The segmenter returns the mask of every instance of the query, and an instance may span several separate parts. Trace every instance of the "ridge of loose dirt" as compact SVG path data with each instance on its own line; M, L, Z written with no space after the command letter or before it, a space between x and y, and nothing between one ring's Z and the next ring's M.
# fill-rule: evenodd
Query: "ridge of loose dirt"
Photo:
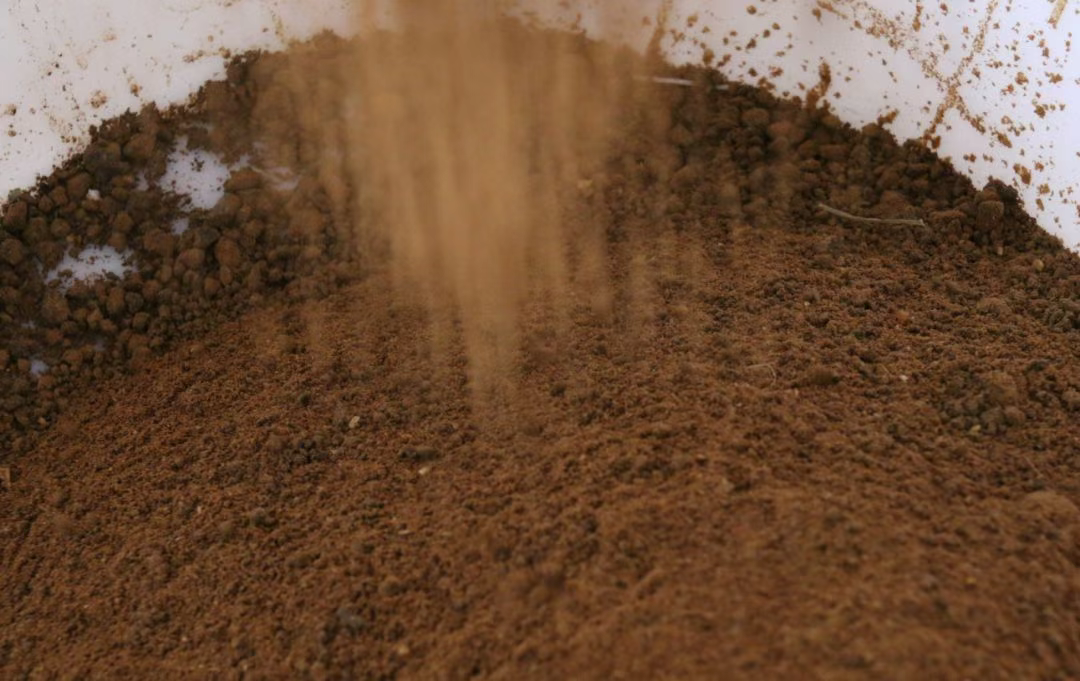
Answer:
M978 191L923 148L898 145L876 125L857 133L834 118L688 68L678 73L719 88L655 88L661 107L627 117L622 143L604 172L580 182L566 218L570 229L603 225L605 287L579 272L566 325L557 334L540 302L526 310L520 363L511 400L479 406L470 400L461 337L434 333L423 311L401 300L386 268L351 254L317 181L304 181L289 195L233 182L223 206L194 219L191 241L154 251L153 219L135 217L128 242L155 254L131 279L67 298L68 316L28 340L13 324L51 294L31 282L5 308L5 391L25 398L11 413L4 463L15 473L0 498L0 670L9 678L539 678L1067 678L1080 675L1080 391L1077 355L1079 260L1037 228L1000 184ZM162 119L153 136L151 165L177 130L205 116L216 123L202 143L231 154L265 135L301 169L313 160L282 113L298 102L288 78L340 54L340 43L324 40L285 56L252 57L235 64L226 83L208 85L189 118ZM110 164L145 130L152 111L105 126L95 147L5 214L6 237L47 258L55 236L31 245L25 233L59 183L90 174L96 148ZM18 360L86 337L96 308L115 321L117 339L57 385L32 385ZM859 214L925 217L927 228L842 224L814 210L818 201ZM96 238L109 239L133 203L168 216L168 198L129 190ZM125 293L139 293L157 313L139 333ZM161 281L194 248L184 275ZM21 261L0 275L30 281ZM107 309L118 288L125 306Z

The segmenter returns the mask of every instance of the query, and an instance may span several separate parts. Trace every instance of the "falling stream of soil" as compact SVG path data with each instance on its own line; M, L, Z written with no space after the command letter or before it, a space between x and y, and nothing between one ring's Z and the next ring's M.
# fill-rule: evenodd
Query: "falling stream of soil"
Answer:
M87 149L6 206L0 239L0 678L626 678L1076 678L1080 671L1080 260L1035 225L1003 183L978 189L920 144L899 144L877 123L856 131L828 111L727 81L712 69L680 67L568 35L467 15L433 25L416 16L405 35L371 34L354 43L325 35L280 54L244 55L183 110L130 114L101 126ZM233 165L224 196L210 209L192 208L160 184L180 139ZM89 246L133 254L126 273L64 285L43 275Z

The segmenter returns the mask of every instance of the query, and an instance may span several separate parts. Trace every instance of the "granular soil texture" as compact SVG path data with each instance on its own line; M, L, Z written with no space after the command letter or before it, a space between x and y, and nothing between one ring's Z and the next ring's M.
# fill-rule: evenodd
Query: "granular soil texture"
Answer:
M193 234L171 245L154 223L168 218L169 197L124 186L140 163L153 163L176 130L216 117L204 144L223 150L250 140L279 75L333 57L341 45L325 39L292 54L242 59L187 112L132 116L104 127L90 150L6 210L5 255L5 386L14 385L0 485L0 676L7 678L899 678L1060 679L1080 677L1080 371L1077 363L1080 262L1040 230L1000 184L977 191L926 150L896 144L878 125L856 132L833 117L693 69L662 72L694 79L697 88L654 86L649 113L627 115L622 141L604 171L577 184L566 212L569 227L601 224L611 306L590 304L594 281L572 281L565 319L553 327L539 303L525 311L519 367L501 402L473 400L461 339L434 329L426 311L397 294L390 270L343 247L331 203L314 180L288 190L264 188L253 172L237 171L222 206L193 218ZM64 293L29 283L29 253L48 260L61 241L55 215L81 196L83 184L101 192L99 214L82 199L64 220L75 233L143 245L143 264L126 278ZM90 333L103 334L107 345L69 357L67 374L34 383L25 364L30 354L90 346ZM821 213L816 204L881 218L922 216L927 226L853 223ZM32 336L21 335L18 315L47 315Z

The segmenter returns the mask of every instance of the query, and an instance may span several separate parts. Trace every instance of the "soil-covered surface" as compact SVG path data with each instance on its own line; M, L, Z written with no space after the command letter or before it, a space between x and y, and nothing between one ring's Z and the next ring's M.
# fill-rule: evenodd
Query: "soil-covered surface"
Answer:
M247 57L185 112L144 112L104 125L87 151L6 208L0 240L0 438L0 678L894 678L1063 679L1080 677L1080 260L1038 229L1003 185L977 190L925 149L899 145L877 125L855 132L834 117L694 69L663 72L696 80L696 87L649 84L656 109L624 119L625 133L603 172L579 182L565 211L568 227L602 224L609 305L595 305L596 281L572 281L564 320L553 326L542 304L526 310L519 364L500 400L474 400L461 339L433 327L426 311L399 294L391 270L352 248L321 178L303 174L295 188L274 187L253 170L237 170L219 206L192 214L190 230L176 237L166 228L177 198L137 183L138 172L159 177L176 136L235 160L259 143L275 164L301 170L318 165L302 139L306 103L295 82L338 57L342 45L326 38L285 55ZM61 290L40 273L91 242L136 250L139 266L127 275ZM924 219L925 226L852 222L820 211L819 203L862 216ZM40 377L30 370L37 356L53 368Z

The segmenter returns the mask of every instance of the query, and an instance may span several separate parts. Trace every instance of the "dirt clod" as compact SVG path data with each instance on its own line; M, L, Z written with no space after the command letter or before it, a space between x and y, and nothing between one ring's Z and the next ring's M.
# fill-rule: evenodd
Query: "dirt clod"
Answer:
M151 133L141 133L132 137L123 147L123 153L124 157L138 162L144 162L150 159L153 154L156 143L155 135Z
M1003 202L995 200L985 201L978 204L976 219L977 226L982 230L991 231L1000 225L1004 217L1005 211L1005 206Z
M14 267L20 264L26 255L26 252L22 242L17 239L9 238L0 242L0 257L10 265Z
M65 295L62 291L51 290L45 294L42 304L42 308L41 312L43 320L48 324L58 326L69 318L70 314L70 309Z

